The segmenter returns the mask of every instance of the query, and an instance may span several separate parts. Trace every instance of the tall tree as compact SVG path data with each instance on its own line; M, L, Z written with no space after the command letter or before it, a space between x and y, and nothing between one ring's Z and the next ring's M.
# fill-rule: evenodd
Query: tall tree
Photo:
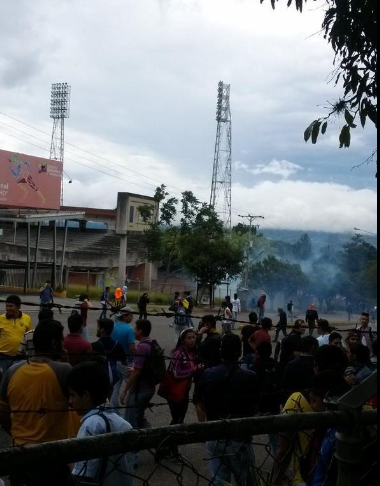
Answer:
M163 261L166 267L166 279L175 272L184 269L192 275L201 283L212 287L219 284L228 278L233 278L241 274L244 258L243 244L239 238L233 238L225 231L223 223L218 217L217 213L208 205L200 202L191 191L184 192L180 201L175 198L169 198L165 185L157 189L155 200L160 204L160 214L157 222L152 221L152 208L146 205L139 208L141 214L144 221L150 223L150 227L144 234L148 262Z
M298 291L304 289L308 284L308 279L299 264L293 264L281 261L271 255L267 259L252 266L250 275L251 287L257 289L263 289L271 299L272 303L281 292L284 296L285 300L292 296L297 295Z
M369 243L360 235L355 235L343 248L338 257L338 265L341 273L339 278L340 286L340 291L343 295L347 295L355 299L374 298L374 294L377 288L374 284L374 274L377 273L377 249Z
M304 234L296 244L294 245L293 250L294 257L299 261L306 261L310 259L312 255L312 242L309 235L308 234Z
M334 122L334 116L344 116L345 124L340 134L339 140L341 148L348 148L351 143L351 130L357 128L358 120L364 128L369 119L377 127L377 20L378 0L326 0L325 17L322 26L325 38L332 47L335 53L334 70L331 77L338 84L343 80L343 93L340 100L331 104L330 113L325 117L314 120L307 129L305 133L305 141L312 139L312 143L316 144L320 133L325 134L331 121ZM307 0L287 0L288 6L294 4L301 13ZM284 0L270 0L274 9L277 1Z

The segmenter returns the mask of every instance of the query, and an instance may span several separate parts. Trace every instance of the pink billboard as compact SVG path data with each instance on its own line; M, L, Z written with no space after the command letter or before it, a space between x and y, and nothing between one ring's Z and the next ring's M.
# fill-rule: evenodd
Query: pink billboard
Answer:
M5 206L13 208L28 208L56 210L60 210L61 188L62 172L63 168L61 162L49 160L22 154L0 150L0 206Z

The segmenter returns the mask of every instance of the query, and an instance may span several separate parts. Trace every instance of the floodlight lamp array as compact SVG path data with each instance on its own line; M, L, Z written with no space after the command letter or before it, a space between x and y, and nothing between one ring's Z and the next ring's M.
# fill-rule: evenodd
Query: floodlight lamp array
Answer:
M68 85L68 83L56 83L52 85L51 98L51 104L50 117L54 119L58 119L69 118L70 114L70 102L71 86Z

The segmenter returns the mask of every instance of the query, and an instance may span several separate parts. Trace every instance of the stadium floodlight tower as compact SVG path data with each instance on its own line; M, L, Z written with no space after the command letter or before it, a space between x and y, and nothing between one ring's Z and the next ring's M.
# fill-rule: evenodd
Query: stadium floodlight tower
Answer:
M230 103L230 92L231 86L220 81L218 87L217 118L216 116L217 126L217 130L214 159L213 174L210 205L220 213L222 214L226 229L231 229L232 225L232 127ZM221 209L218 211L219 204Z
M65 119L70 118L70 105L71 87L66 83L56 83L52 85L51 96L51 101L50 116L53 120L53 128L50 152L50 159L61 161L63 167L64 161L65 137ZM61 205L63 205L63 184L62 182Z

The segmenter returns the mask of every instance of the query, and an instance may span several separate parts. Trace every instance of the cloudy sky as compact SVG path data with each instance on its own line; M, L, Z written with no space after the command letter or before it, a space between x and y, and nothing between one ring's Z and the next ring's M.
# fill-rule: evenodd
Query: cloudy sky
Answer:
M342 122L338 120L316 147L303 142L303 130L314 119L325 114L328 100L336 100L341 92L326 81L332 71L333 53L319 32L323 16L322 4L310 2L302 15L282 5L273 13L269 0L262 6L258 0L74 0L17 0L0 4L0 148L41 156L48 156L52 124L49 116L51 83L68 82L72 87L72 105L66 131L67 149L65 170L74 183L65 185L65 204L114 208L118 190L152 195L157 184L165 183L174 195L191 188L202 200L209 200L216 126L215 115L217 82L221 80L231 84L231 105L233 120L233 220L243 213L260 214L268 218L262 227L350 232L355 225L374 232L377 227L377 196L373 165L352 172L351 167L364 161L376 147L376 133L372 128L355 130L351 150L339 150L338 135Z

